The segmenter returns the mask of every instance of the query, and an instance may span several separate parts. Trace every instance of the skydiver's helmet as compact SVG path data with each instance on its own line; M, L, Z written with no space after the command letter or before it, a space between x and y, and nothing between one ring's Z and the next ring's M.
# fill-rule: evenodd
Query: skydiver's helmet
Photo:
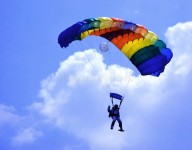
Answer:
M115 104L114 107L114 109L118 109L119 108L117 104Z

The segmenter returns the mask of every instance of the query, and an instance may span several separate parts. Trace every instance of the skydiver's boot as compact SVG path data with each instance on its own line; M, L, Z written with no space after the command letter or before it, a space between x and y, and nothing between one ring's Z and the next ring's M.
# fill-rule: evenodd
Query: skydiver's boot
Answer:
M119 127L120 127L119 131L124 132L123 128L122 127L122 123L119 123Z

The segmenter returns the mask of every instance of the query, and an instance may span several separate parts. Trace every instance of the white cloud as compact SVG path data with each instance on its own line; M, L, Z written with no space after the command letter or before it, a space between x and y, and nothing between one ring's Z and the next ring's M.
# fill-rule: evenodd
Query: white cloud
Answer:
M125 94L130 100L135 99L140 103L140 107L147 109L152 108L159 100L150 99L160 91L154 87L160 84L159 80L162 80L161 84L163 85L165 77L158 78L154 77L136 77L131 74L134 72L127 68L116 65L106 66L103 62L102 56L94 50L88 50L83 52L78 52L71 56L66 60L62 62L57 72L53 74L42 82L42 88L39 95L45 100L42 102L37 102L33 104L33 107L46 117L51 122L60 128L71 132L78 137L82 138L90 144L92 149L121 149L126 145L126 133L123 137L121 133L111 132L109 128L112 119L107 119L108 114L106 110L107 105L110 104L110 100L108 96L109 89L113 91L124 91ZM117 137L118 137L117 143L112 144ZM88 57L91 61L87 61L86 57ZM153 93L146 93L146 91L151 91ZM109 121L106 125L106 119ZM129 117L125 114L124 112L125 117ZM145 91L142 91L145 87Z
M188 22L184 23L179 23L172 27L169 27L167 31L166 36L168 39L168 41L173 50L174 54L174 56L172 62L172 67L175 69L172 69L173 71L176 76L184 76L189 75L189 74L192 70L192 53L191 55L192 49L192 41L191 43L192 35L192 22Z
M142 115L147 113L148 117L153 116L158 113L161 106L168 107L166 103L173 99L177 99L177 96L173 98L172 96L185 93L185 88L191 85L187 81L189 78L189 74L191 71L191 60L192 56L191 51L192 46L190 42L192 33L191 22L187 23L181 23L169 28L166 34L170 47L173 52L173 59L166 67L164 73L158 78L149 76L145 77L141 76L133 76L133 71L128 68L126 68L116 65L106 66L103 61L103 57L94 50L87 50L83 52L78 52L73 54L66 60L61 63L59 69L42 82L42 87L40 91L40 96L44 101L34 103L32 107L46 117L49 122L62 129L84 140L89 145L91 150L100 149L116 149L118 150L133 147L145 139L149 138L147 134L151 132L150 130L144 127L146 121ZM127 132L124 133L109 130L111 120L107 118L106 106L111 103L108 95L109 89L113 91L123 90L125 100L122 106L122 116L124 127ZM177 85L184 81L185 86L179 88ZM128 86L125 84L128 79ZM124 79L126 75L128 78Z
M4 139L7 139L11 141L13 145L15 145L28 144L33 142L37 139L43 135L43 133L42 132L37 130L34 128L38 122L37 120L32 119L32 116L28 115L18 115L16 110L13 106L9 106L2 104L0 104L0 130L2 134L0 137L5 135ZM14 133L17 132L17 134L16 135L12 134Z
M33 142L37 139L43 135L44 134L40 131L36 130L33 128L30 127L25 129L19 130L18 134L14 137L12 139L13 144L20 144L18 145L23 144L29 144Z
M20 122L22 118L18 115L17 116L16 111L14 107L13 106L9 106L2 104L0 104L0 126L3 125L14 125L14 124L19 122L19 120Z

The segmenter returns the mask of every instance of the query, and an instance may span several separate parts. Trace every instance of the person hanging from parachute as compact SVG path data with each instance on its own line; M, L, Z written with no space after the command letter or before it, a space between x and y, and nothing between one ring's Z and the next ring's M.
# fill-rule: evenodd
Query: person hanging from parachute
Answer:
M121 104L124 98L122 98L124 97L120 95L115 93L110 93L110 96L113 108L112 106L112 109L109 105L107 110L109 113L109 117L113 118L112 119L111 128L112 130L114 126L116 121L118 121L120 129L118 130L122 132L124 131L122 126L122 122L120 118L120 112L119 112ZM119 107L116 103L114 106L113 102L113 98L120 100L120 102Z

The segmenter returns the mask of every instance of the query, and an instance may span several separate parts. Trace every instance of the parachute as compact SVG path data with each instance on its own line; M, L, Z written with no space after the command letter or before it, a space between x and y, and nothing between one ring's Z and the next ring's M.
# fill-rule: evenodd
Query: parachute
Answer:
M81 21L74 24L62 32L60 34L58 38L58 42L63 49L63 47L67 48L71 42L78 40L82 40L88 36L99 36L104 38L115 45L132 63L139 71L141 75L147 75L158 76L164 71L165 67L170 61L173 55L170 49L166 47L166 44L162 40L158 39L157 35L151 31L148 30L144 27L140 25L130 22L117 18L100 17L98 18L92 18ZM101 43L100 47L103 51L107 51L108 49L107 45Z
M115 98L122 101L124 98L124 97L119 94L115 93L110 93L110 97L113 98Z

